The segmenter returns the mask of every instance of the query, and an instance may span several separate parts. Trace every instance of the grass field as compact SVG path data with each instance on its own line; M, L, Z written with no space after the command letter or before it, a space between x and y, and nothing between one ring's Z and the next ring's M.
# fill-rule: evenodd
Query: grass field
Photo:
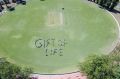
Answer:
M17 6L15 11L13 12L9 12L0 17L0 56L2 57L6 57L12 62L19 65L25 66L29 66L35 69L36 72L43 73L62 73L66 72L75 71L77 70L77 64L81 61L87 56L94 53L97 54L105 53L105 54L109 53L118 37L118 28L116 23L112 17L111 15L110 15L105 11L98 8L97 6L88 4L86 1L82 0L47 0L43 1L37 0L29 0L26 6L20 6L22 5Z

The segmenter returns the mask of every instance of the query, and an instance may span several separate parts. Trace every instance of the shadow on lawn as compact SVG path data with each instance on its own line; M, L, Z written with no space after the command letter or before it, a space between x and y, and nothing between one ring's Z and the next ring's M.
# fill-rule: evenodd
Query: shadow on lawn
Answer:
M115 9L114 9L109 12L111 12L116 13L114 14L119 13L120 13L120 11L119 11Z

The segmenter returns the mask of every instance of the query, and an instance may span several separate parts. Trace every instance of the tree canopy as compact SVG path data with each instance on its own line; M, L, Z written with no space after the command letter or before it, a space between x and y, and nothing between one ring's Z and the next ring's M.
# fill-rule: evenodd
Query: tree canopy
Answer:
M16 65L9 62L4 58L0 58L0 79L28 79L30 74L33 72L31 68L22 68Z
M116 56L101 55L101 56L96 55L92 55L88 57L84 62L80 63L80 67L79 65L80 69L80 71L82 71L84 73L88 76L88 79L120 79L120 64L118 63L118 59L120 58L116 58Z
M92 1L105 8L109 10L112 10L116 7L119 2L119 0L89 0L87 1Z

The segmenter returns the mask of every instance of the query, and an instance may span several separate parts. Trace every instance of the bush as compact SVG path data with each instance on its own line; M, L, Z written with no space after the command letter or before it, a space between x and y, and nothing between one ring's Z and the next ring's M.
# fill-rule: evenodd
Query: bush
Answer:
M0 58L0 79L28 79L30 74L33 72L31 68L22 68L16 65L9 62L4 58Z
M116 56L111 57L113 56L103 55L100 56L96 55L91 55L93 56L89 56L84 62L80 63L79 68L80 66L80 71L81 71L87 75L88 77L88 79L120 79L120 66L117 64L114 63L116 62L114 57Z

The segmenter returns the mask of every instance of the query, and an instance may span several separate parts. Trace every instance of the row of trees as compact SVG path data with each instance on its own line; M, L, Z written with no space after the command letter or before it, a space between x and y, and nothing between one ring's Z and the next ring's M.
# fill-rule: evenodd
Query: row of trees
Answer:
M16 65L9 62L4 58L0 58L0 79L31 79L29 77L31 73L33 73L32 69L30 68L22 68Z
M117 5L119 2L119 0L89 0L87 1L92 1L107 9L109 10L113 10Z
M96 55L92 55L87 58L84 62L80 63L80 71L81 71L87 75L88 79L120 79L120 54L114 54L110 55L102 55L100 56Z

